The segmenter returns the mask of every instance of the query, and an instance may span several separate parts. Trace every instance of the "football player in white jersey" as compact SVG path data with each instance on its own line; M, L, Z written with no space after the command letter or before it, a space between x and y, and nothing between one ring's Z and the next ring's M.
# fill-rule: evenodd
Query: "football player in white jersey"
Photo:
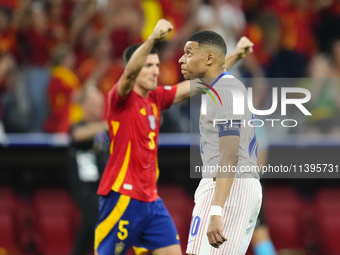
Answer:
M262 199L262 191L256 167L257 141L252 123L252 115L247 106L246 90L243 84L225 71L224 58L226 54L226 44L220 35L211 31L201 31L191 36L184 47L184 54L179 60L184 78L188 79L200 78L203 83L219 101L215 105L215 100L208 96L206 98L206 109L200 109L206 113L201 116L200 123L202 170L214 167L216 171L206 171L195 193L195 202L187 249L188 254L202 255L213 254L244 255L249 245L261 205ZM244 114L234 114L233 109L235 104L244 109ZM220 169L230 169L225 171ZM233 98L235 94L235 103Z

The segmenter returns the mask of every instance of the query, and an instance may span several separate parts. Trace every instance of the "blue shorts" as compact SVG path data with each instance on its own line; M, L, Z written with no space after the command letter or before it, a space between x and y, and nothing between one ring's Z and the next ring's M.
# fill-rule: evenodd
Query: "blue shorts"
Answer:
M122 194L112 191L106 196L100 196L99 205L99 221L96 227L95 234L95 248L99 255L111 255L115 254L124 255L132 245L136 254L143 254L144 252L168 246L175 244L179 244L179 237L176 229L171 217L160 198L153 202L143 202Z

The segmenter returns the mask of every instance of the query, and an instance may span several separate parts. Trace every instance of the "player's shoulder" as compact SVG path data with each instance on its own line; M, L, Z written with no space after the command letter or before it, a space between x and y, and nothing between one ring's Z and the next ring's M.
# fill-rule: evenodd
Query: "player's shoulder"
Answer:
M136 94L133 90L127 95L123 97L119 96L118 91L118 82L114 84L114 85L111 89L108 94L108 101L111 108L116 106L121 107L125 107L132 104L132 102L136 101L137 100L135 94Z
M173 90L174 88L175 87L170 85L166 85L164 86L157 86L157 88L153 91L151 92L156 93L162 93Z
M174 86L166 85L164 86L156 86L158 87L154 90L149 92L149 97L155 99L159 97L160 96L166 95L164 94L170 92L174 89Z
M242 81L235 77L230 74L225 74L227 75L222 76L215 85L214 88L218 91L223 91L230 92L230 90L240 90L244 93L246 92L246 88Z
M223 78L235 78L233 75L232 76L230 72L226 72L222 77Z
M114 99L114 94L117 94L118 97L118 82L116 82L112 87L108 93L108 97L110 101L113 99Z
M216 82L216 86L220 86L225 84L226 83L234 83L232 82L239 84L239 83L242 84L242 83L239 79L232 75L229 72L224 75Z

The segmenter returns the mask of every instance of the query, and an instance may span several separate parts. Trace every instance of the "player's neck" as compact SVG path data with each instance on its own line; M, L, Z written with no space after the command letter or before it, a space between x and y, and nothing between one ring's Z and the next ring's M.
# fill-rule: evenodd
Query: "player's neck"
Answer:
M136 85L135 85L133 89L135 93L136 93L142 97L145 98L147 98L149 93L149 90L146 89L140 86Z
M210 69L205 73L204 78L205 78L209 79L210 83L211 83L222 74L227 71L226 70L223 66L222 68L214 69ZM205 82L207 82L206 79Z

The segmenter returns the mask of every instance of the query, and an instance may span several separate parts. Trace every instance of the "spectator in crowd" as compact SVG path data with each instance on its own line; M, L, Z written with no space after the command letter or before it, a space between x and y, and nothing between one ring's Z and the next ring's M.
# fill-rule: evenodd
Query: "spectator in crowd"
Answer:
M12 13L11 9L5 6L0 6L0 54L7 53L15 53L16 47L16 30L14 26L13 28L12 21Z
M70 172L70 183L75 200L81 212L82 217L75 244L73 250L72 255L86 255L90 249L93 249L94 237L94 231L95 225L98 219L98 202L99 198L96 193L101 175L104 170L109 154L109 150L110 140L108 134L108 125L102 118L104 107L103 94L95 87L89 86L85 91L81 101L84 111L84 115L81 121L72 126L70 130L71 142L70 154L72 158Z
M7 5L0 6L0 123L2 119L4 127L0 129L9 132L27 132L28 124L29 123L28 118L29 108L27 102L27 95L25 91L25 87L22 81L22 73L19 68L20 55L19 52L17 35L18 29L18 21L20 21L20 10L16 10L18 7L14 1L7 1ZM16 14L13 13L14 10Z
M82 117L82 110L80 106L77 102L77 98L79 97L81 86L80 82L73 70L75 62L74 54L70 46L65 44L59 46L55 51L53 57L54 66L51 72L51 79L48 86L48 99L50 107L50 114L45 124L45 131L50 133L59 132L67 133L71 124L79 121Z
M8 89L11 83L10 76L12 76L15 68L15 61L11 55L9 54L2 54L0 57L0 140L1 142L4 138L5 132L4 126L2 121L3 113L2 111L3 107L2 95L4 95Z
M68 33L67 24L65 20L63 18L63 1L61 0L57 0L51 1L51 0L47 2L47 12L49 16L48 26L49 34L49 40L48 45L50 53L51 51L52 53L56 46L62 43L66 43L68 39Z
M271 64L272 57L277 54L280 49L281 26L278 17L271 11L265 11L260 14L256 17L254 17L252 21L248 22L247 26L245 30L245 34L250 40L254 42L254 53L250 55L251 59L246 58L245 60L251 62L250 65L253 65L253 62L257 62L260 67L265 71L263 75L268 76L269 71ZM251 73L252 77L257 77L257 75Z
M7 91L8 85L9 77L15 65L15 61L11 53L13 53L15 49L16 43L16 34L14 29L11 25L12 12L11 9L6 6L0 6L0 141L4 134L4 127L2 121L2 112L3 104L1 99L3 94Z
M237 41L241 36L244 32L246 22L244 13L241 8L242 1L238 0L230 0L226 1L216 0L212 0L211 2L213 13L207 8L203 8L201 7L198 13L198 18L202 25L205 30L212 30L217 32L222 35L226 43L227 47L227 51L230 52L236 48ZM239 62L229 70L233 76L234 75L239 76L239 68L243 61ZM210 15L210 22L204 25L204 23L208 21L207 19Z
M160 85L172 84L181 79L177 63L178 58L177 53L182 51L183 39L200 29L211 29L221 33L227 41L228 51L233 49L237 39L244 33L254 44L254 55L243 61L248 73L241 69L243 75L247 77L300 77L306 74L308 62L318 49L333 55L332 77L340 77L337 44L331 44L338 36L340 14L339 1L335 0L326 1L288 0L273 1L269 0L206 0L202 1L190 0L161 0L149 1L127 0L33 0L0 0L0 61L6 54L10 54L22 74L30 107L30 122L29 132L43 132L43 124L48 116L46 91L50 78L51 53L62 43L70 43L76 56L75 70L82 84L86 81L91 81L105 96L122 72L121 54L126 47L134 43L141 43L159 18L166 18L174 23L174 31L161 49L163 66L160 72ZM1 84L2 92L6 86L3 80ZM186 122L178 130L185 130ZM188 106L182 105L182 114Z
M9 8L12 12L13 11L17 8L18 4L18 0L0 0L0 6Z
M78 70L80 66L83 62L91 57L91 49L95 39L95 34L94 29L90 26L85 26L79 33L78 38L75 38L73 42L71 41L74 48L74 50L76 58L76 69Z
M105 102L108 93L123 72L123 69L119 62L112 61L111 57L111 44L109 39L105 37L101 37L95 39L92 45L92 52L91 57L85 60L81 65L78 71L79 76L81 81L90 80L94 82L94 85L98 87L105 97Z
M143 24L147 24L150 17L144 15L144 23L142 12L139 1L131 0L117 0L115 1L108 1L107 11L105 13L105 18L104 22L105 26L104 36L108 36L110 40L113 47L112 48L111 55L114 59L121 60L125 49L135 43L142 43L140 34L142 30ZM144 1L144 5L148 4L149 5L156 1ZM152 16L158 15L155 12Z
M96 6L94 1L89 1L85 2L79 2L73 9L73 17L72 21L70 25L70 36L69 34L70 43L73 45L77 59L76 62L76 68L78 68L86 59L90 57L91 53L91 49L93 42L97 36L97 32L93 25L92 26L92 21L95 17L96 13Z
M48 46L48 22L45 7L41 2L33 2L30 7L29 24L27 27L22 27L22 42L24 50L24 55L27 66L25 78L27 91L31 107L31 112L30 116L31 122L29 132L43 132L43 126L48 114L48 106L46 94L48 82L50 78L50 74L48 66L50 60L50 56ZM24 26L27 24L22 24L20 25Z
M340 39L336 40L335 40L332 45L332 52L331 50L332 56L332 77L336 78L340 78Z
M302 77L305 73L305 69L310 58L310 57L314 55L316 51L316 44L313 33L313 18L315 14L306 0L301 0L297 1L293 1L287 10L280 17L282 28L281 49L273 59L272 63L271 76L274 77Z
M321 6L320 7L318 22L316 25L316 34L318 42L319 50L322 52L327 52L327 53L331 52L332 47L332 43L339 37L340 33L340 1L336 0L331 1L319 1Z
M332 70L331 68L330 61L323 55L317 55L311 59L309 66L309 75L312 79L305 80L300 86L303 86L309 90L311 94L311 99L308 103L308 108L312 115L308 119L310 123L306 126L308 133L340 133L337 118L339 114L340 106L339 100L340 92L340 87L336 79L330 79Z
M200 30L210 30L214 31L218 33L222 36L226 43L227 47L227 52L230 52L237 47L236 46L237 41L243 33L245 28L246 22L244 14L241 8L242 1L238 0L230 0L226 1L220 0L210 0L209 3L211 4L204 4L200 6L197 16L199 27L200 25ZM236 66L231 69L231 74L235 74L237 66Z

